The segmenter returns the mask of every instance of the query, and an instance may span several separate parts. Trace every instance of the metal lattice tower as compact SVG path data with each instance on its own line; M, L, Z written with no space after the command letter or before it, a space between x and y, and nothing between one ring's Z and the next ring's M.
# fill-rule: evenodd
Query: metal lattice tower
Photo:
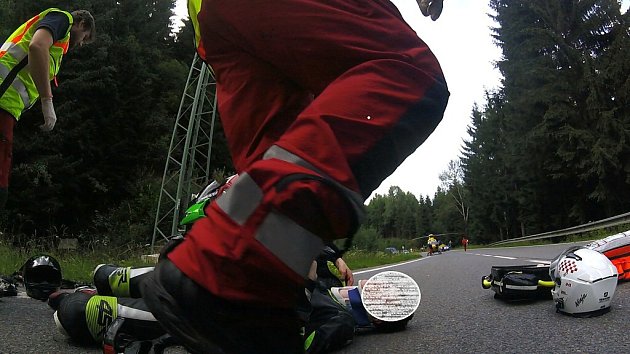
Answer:
M216 106L216 81L212 69L208 66L195 54L189 73L180 104L167 157L157 209L151 246L152 252L157 239L161 238L166 240L179 233L179 222L190 201L192 193L197 193L211 179L210 162L212 147L212 141L217 113Z

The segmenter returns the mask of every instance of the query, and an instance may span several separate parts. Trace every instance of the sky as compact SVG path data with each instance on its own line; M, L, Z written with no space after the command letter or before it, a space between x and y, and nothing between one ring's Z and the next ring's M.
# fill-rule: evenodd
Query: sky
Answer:
M440 185L439 175L447 169L449 162L460 158L464 140L469 139L467 129L471 122L471 112L475 103L481 107L485 104L484 91L499 88L501 76L494 63L501 58L501 51L493 42L490 28L496 24L487 15L492 12L488 5L488 1L470 0L445 0L443 12L436 22L422 16L415 0L392 0L408 23L433 51L441 65L451 94L443 119L432 135L387 178L372 194L386 195L391 186L399 186L402 191L413 193L416 197L427 196L432 198ZM187 16L186 0L176 0L176 16ZM623 8L627 9L630 0L624 0Z

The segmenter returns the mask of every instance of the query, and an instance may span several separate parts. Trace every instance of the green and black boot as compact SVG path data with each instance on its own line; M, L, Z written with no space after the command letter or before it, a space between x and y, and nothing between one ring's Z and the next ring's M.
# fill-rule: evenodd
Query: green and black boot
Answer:
M93 273L93 281L100 295L122 297L137 298L141 297L139 286L148 273L152 272L155 267L143 267L139 268L129 267L121 267L110 264L100 264L95 269Z

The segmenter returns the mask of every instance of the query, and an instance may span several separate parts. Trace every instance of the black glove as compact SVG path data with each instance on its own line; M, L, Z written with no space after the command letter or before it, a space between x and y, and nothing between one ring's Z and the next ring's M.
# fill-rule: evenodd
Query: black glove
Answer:
M417 2L423 15L428 17L430 16L433 21L437 20L440 16L443 8L443 0L417 0Z

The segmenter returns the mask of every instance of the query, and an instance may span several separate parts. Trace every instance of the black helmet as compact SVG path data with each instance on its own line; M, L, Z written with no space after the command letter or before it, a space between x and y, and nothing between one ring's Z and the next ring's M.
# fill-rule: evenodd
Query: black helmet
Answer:
M32 256L23 266L22 271L23 279L27 295L32 298L40 300L47 300L49 295L54 292L60 290L62 279L61 266L57 260L51 256L47 255Z

